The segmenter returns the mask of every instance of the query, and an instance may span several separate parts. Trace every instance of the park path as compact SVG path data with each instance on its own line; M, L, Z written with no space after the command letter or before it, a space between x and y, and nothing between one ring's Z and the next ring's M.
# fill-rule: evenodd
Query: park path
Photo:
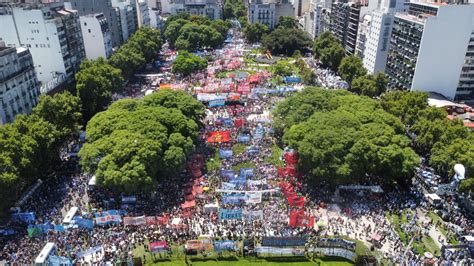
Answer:
M442 247L444 243L448 243L446 238L436 227L434 223L430 223L429 230L428 234L434 241L436 245L440 248ZM427 212L419 208L416 208L417 216L418 216L422 222L427 221L431 221L431 218L425 215L426 213ZM440 238L441 242L438 240Z

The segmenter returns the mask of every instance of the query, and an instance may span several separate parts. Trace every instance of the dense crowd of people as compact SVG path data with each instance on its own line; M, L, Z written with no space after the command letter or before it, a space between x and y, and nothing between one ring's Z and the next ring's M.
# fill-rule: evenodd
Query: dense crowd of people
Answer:
M152 216L161 217L161 224L145 225L127 225L119 224L96 225L91 228L84 228L76 225L66 226L65 230L49 230L42 235L28 236L27 224L19 222L11 222L6 226L15 230L17 234L1 237L0 261L23 265L32 263L47 242L55 242L57 256L68 258L79 263L92 262L108 262L131 261L136 247L143 247L147 250L150 242L165 241L171 245L185 246L187 240L206 238L222 240L250 240L259 245L264 237L280 237L307 236L310 242L319 237L332 236L343 236L360 240L369 245L375 245L381 252L384 259L402 265L421 265L428 257L424 254L416 254L409 245L401 240L394 226L386 218L386 212L405 215L401 210L412 209L414 214L406 219L411 222L402 225L402 229L410 235L425 233L418 223L416 208L427 208L426 202L418 191L414 189L407 193L392 191L381 193L353 191L341 191L342 202L332 203L334 196L329 185L324 183L313 186L303 183L297 176L283 176L278 173L277 165L268 159L274 156L278 141L273 134L270 113L275 104L289 94L280 93L272 95L251 93L235 104L208 108L203 124L201 141L196 148L195 154L213 159L220 150L232 150L237 145L245 146L244 151L234 152L229 156L219 156L219 168L202 172L202 176L194 176L188 169L159 183L152 194L136 194L136 203L122 204L120 195L115 195L101 188L88 186L89 177L81 174L77 159L71 158L62 166L55 176L41 185L39 189L22 207L25 211L36 213L36 224L50 223L54 225L61 225L65 215L73 206L78 208L78 215L83 219L94 220L95 214L108 210L118 210L126 217ZM292 209L288 204L279 188L281 181L295 186L297 193L306 197L302 209L320 223L314 226L289 226L289 214ZM261 200L250 204L244 200L230 203L224 201L225 193L220 191L230 179L223 175L223 171L233 171L238 176L240 168L251 168L252 173L244 183L234 183L229 190L261 193ZM209 204L216 204L221 209L263 213L259 219L220 219L218 211L206 209ZM441 265L472 265L473 261L463 252L444 253L440 259ZM317 69L319 82L326 87L337 87L341 80L328 70ZM207 138L211 132L230 131L231 141L208 143ZM240 51L243 47L242 40L237 41L216 52L226 54L231 59L242 54L225 52L231 50ZM451 220L469 232L473 229L471 222L461 213ZM188 196L185 184L191 183L207 190ZM127 95L135 97L146 89L142 83ZM204 80L201 85L205 85L205 74L199 73L183 81ZM195 202L195 206L183 208L181 204L187 196ZM273 88L263 80L258 87ZM240 118L244 123L238 126L233 122ZM227 59L220 54L218 61Z

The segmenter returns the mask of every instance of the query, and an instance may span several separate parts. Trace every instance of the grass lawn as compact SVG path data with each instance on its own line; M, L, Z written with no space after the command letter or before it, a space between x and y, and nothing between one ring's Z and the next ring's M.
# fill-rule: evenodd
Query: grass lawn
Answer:
M272 154L270 157L265 157L264 160L265 163L270 163L274 165L275 167L282 166L284 165L283 161L279 159L282 154L283 150L275 144L273 144L271 148Z
M241 153L245 152L247 145L241 143L237 143L233 145L232 150L234 154L234 156L236 155L243 154Z
M341 260L341 258L326 258L316 259L313 261L305 257L269 258L258 258L254 257L242 258L229 254L226 256L218 259L216 256L205 258L197 256L187 259L194 265L213 266L211 265L227 266L231 266L235 265L240 266L244 266L248 265L251 266L255 265L274 266L281 266L285 265L290 266L303 266L316 265L339 266L345 266L354 265L353 263ZM143 258L144 254L146 258L146 265L181 266L187 265L183 254L178 246L172 246L174 256L167 258L160 258L157 254L154 259L149 252L145 252L144 246L139 246L133 251L134 257Z
M256 168L256 166L255 162L249 161L247 162L243 162L234 166L232 166L232 170L233 170L237 173L240 169L241 168Z
M448 242L451 244L458 244L458 241L456 235L449 230L444 227L444 221L435 213L431 211L431 212L428 213L428 216L433 222L435 224L439 222L441 225L442 226L437 226L437 229L447 238L449 237Z
M214 157L211 157L207 159L206 163L206 167L208 172L212 172L212 171L220 169L221 165L221 161L219 157L219 154L218 149L215 149L215 152Z

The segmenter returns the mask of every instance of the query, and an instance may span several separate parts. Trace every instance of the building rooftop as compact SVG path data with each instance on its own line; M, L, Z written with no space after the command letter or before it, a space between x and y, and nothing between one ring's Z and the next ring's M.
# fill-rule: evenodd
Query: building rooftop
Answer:
M427 18L432 17L434 16L429 14L425 14L417 15L417 16L406 13L398 13L394 16L396 17L413 22L420 24L424 24L425 23Z

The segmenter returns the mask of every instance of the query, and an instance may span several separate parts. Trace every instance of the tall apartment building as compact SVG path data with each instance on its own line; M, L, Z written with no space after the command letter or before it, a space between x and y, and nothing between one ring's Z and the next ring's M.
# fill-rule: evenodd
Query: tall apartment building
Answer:
M453 5L418 3L410 3L408 13L397 13L394 20L386 68L386 73L389 79L390 88L437 92L449 98L461 101L474 102L474 5Z
M331 13L330 8L331 6L330 1L314 0L311 3L309 11L303 14L302 19L303 29L310 34L313 38L317 38L322 32L330 30L330 15Z
M38 79L43 84L41 89L43 93L48 92L62 85L74 81L74 76L85 56L84 48L79 19L76 11L65 9L62 3L55 3L47 5L24 5L4 6L0 7L0 24L3 28L0 32L0 39L5 42L7 46L28 48L32 55L35 69Z
M385 0L383 1L377 2L377 7L369 12L364 17L363 22L360 22L357 43L356 54L362 58L364 66L368 71L370 73L384 72L387 60L387 56L391 32L395 13L405 11L408 4L406 0ZM372 3L373 2L369 2L369 8Z
M86 57L90 60L94 60L100 57L107 58L111 56L113 51L112 48L113 48L111 34L107 21L104 15L102 13L98 14L94 14L90 15L80 16L80 21L85 51Z
M78 14L81 16L96 14L102 13L105 17L108 23L109 28L111 33L112 43L113 47L117 47L121 45L125 40L123 39L120 21L116 9L112 6L112 2L109 0L65 0L65 6L70 9L77 10Z
M172 16L179 13L189 13L189 14L205 16L212 20L222 18L222 8L221 4L219 0L162 0L160 5L164 14L169 12ZM164 9L169 7L169 11Z
M248 15L249 21L252 23L256 23L258 22L267 25L270 29L274 29L278 24L279 20L281 16L294 16L294 8L292 4L286 0L271 0L263 2L262 0L258 0L254 1L253 0L249 2Z
M359 23L359 19L363 5L360 3L353 2L347 3L337 2L332 4L331 10L330 25L330 29L335 37L345 49L347 55L351 55L355 53L357 36L358 29Z
M30 113L32 108L37 104L40 93L39 85L34 68L33 60L29 50L24 48L6 47L0 43L0 124L3 124L12 122L17 114L26 114Z

